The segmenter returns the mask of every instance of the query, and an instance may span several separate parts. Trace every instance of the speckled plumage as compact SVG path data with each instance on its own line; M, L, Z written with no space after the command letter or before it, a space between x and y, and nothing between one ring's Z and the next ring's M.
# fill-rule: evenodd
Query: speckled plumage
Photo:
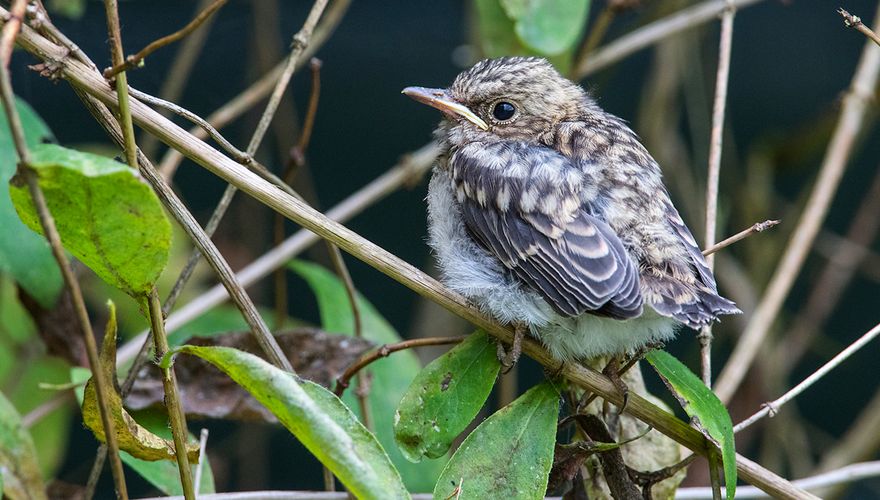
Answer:
M417 98L438 108L434 97L466 107L448 111L435 134L444 151L434 170L428 193L429 241L437 257L443 283L469 298L502 322L524 324L558 359L582 359L631 351L649 342L671 338L678 323L697 328L715 321L719 315L739 312L735 305L717 294L716 283L691 234L670 201L657 164L622 120L601 110L582 88L564 78L544 59L516 57L482 61L458 76L447 90L432 90L430 97ZM513 104L517 112L508 120L494 118L493 107L501 101ZM460 116L464 108L478 118Z

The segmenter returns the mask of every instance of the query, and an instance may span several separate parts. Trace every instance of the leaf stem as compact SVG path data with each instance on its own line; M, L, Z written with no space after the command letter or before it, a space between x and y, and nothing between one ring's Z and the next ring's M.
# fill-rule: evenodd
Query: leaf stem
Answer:
M187 456L186 445L187 433L185 417L178 395L176 378L172 367L164 368L160 366L165 396L165 403L171 427L182 488L186 500L195 500L195 496L191 469ZM161 303L155 287L147 299L156 359L162 359L169 350L165 329ZM204 461L204 456L199 458Z

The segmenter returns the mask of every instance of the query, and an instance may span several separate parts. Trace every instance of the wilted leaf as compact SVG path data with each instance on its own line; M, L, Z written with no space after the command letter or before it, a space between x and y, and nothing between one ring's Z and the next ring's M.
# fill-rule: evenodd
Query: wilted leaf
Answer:
M197 357L183 357L175 361L175 369L181 401L187 416L243 420L277 421L271 412L253 398L250 394L211 364ZM301 328L275 334L276 340L298 374L302 377L328 387L333 384L338 376L363 353L374 345L366 340L328 334L313 328ZM157 366L151 364L144 367L138 375L137 382L126 399L125 406L132 411L164 405L164 391L160 371ZM250 332L237 332L205 338L190 339L190 345L231 347L260 356L263 352Z
M415 354L410 350L395 352L392 356L371 364L366 371L371 375L368 403L376 436L405 480L407 487L414 492L424 492L431 491L443 465L443 461L432 461L415 464L406 459L396 446L393 429L393 422L396 408L411 381L421 371L421 365ZM318 301L323 329L328 332L336 332L354 335L354 322L349 301L344 286L333 273L322 267L303 261L293 261L288 265L291 269L308 282ZM358 294L358 300L364 338L378 344L398 342L402 340L394 329L368 301ZM342 400L358 415L360 410L352 390L348 390Z
M456 437L461 434L476 416L491 392L500 368L495 346L484 331L477 331L463 342L429 364L417 375L399 404L394 423L395 437L399 448L408 459L416 463L424 457L435 458L445 455Z
M171 228L156 195L134 170L123 164L104 157L46 144L32 148L32 163L61 237L64 247L89 267L105 281L136 297L144 296L151 290L166 264L171 240ZM40 224L27 188L13 178L10 194L21 219L33 230L40 231Z
M499 0L501 6L515 25L516 34L525 45L544 56L558 55L572 48L579 39L588 18L590 0Z
M528 391L513 402L484 421L466 438L442 472L433 493L435 499L455 498L484 500L490 498L543 499L553 458L560 395L550 382L545 382Z
M688 415L698 420L699 424L721 448L727 499L734 499L737 478L735 444L732 421L726 408L712 391L694 374L683 364L667 352L660 350L654 350L646 355L646 358L664 380L673 390Z
M164 439L149 431L137 423L122 406L121 398L115 387L116 337L116 327L115 308L110 302L110 316L107 325L100 355L101 370L109 384L106 405L113 422L119 448L138 458L149 461L162 460L170 460L175 461L174 444L171 440ZM93 378L85 386L82 405L83 421L100 441L106 441ZM188 444L186 452L190 463L197 463L199 459L199 449L197 444Z
M321 386L289 374L250 354L229 348L184 346L180 348L180 352L196 355L214 364L247 390L278 417L279 421L314 455L337 476L352 494L359 498L410 498L400 476L377 440L336 396Z
M13 500L24 499L45 499L45 488L36 458L36 453L31 435L22 425L20 415L4 395L0 392L0 483L3 487L1 491L6 496Z
M122 451L120 455L124 463L165 494L170 495L183 495L179 472L177 463L165 460L157 461L147 461L138 459ZM167 421L167 416L164 410L159 411L137 412L137 419L140 424L151 432L163 438L171 440L172 434ZM215 493L215 488L213 474L207 454L202 457L203 464L191 464L192 475L194 479L196 470L200 465L203 469L199 493ZM190 434L190 439L194 441L195 437Z
M0 198L0 226L4 235L0 240L0 270L8 273L44 307L49 308L53 305L62 286L62 277L48 245L45 239L29 230L22 222L16 213L6 187L8 182L15 173L18 159L13 143L5 113L0 115ZM34 147L53 137L49 128L26 102L16 98L16 107L21 119L27 145Z

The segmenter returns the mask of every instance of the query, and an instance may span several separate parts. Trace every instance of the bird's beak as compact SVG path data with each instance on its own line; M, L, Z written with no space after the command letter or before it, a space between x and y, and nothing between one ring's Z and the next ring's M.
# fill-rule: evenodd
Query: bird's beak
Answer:
M483 130L488 130L489 128L485 121L472 112L470 109L454 100L445 89L436 89L420 87L407 87L401 92L419 102L430 106L449 114L459 116L467 120Z

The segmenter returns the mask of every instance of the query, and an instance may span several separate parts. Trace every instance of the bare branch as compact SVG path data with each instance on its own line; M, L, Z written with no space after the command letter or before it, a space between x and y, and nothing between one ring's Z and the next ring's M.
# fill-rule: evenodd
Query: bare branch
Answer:
M793 388L772 402L765 403L760 410L747 419L741 422L734 427L734 432L738 432L746 428L767 415L774 416L778 411L780 407L796 397L864 346L880 334L880 324L878 324L841 352Z
M770 330L812 246L824 220L855 145L857 135L861 131L868 103L872 101L880 70L880 48L868 41L865 46L853 78L850 90L845 97L839 120L828 147L821 169L797 226L766 290L767 290L720 375L715 390L721 401L729 401L741 383ZM874 23L880 25L880 9Z
M342 375L337 378L337 383L334 391L340 398L349 384L350 379L367 366L377 360L388 356L392 353L417 347L447 345L460 343L468 337L466 336L459 336L457 337L431 337L412 339L407 340L396 343L383 345L363 355L350 366L345 371Z
M623 36L592 53L588 53L578 62L574 71L575 79L580 80L640 50L655 44L665 38L695 27L718 18L731 4L733 8L740 9L756 4L762 0L706 0L701 3L681 10L671 15L646 25Z
M127 57L124 61L114 59L114 66L104 70L103 74L105 78L109 79L122 72L138 67L142 60L157 50L173 43L185 37L195 30L225 4L229 0L216 0L201 12L189 23L183 28L173 33L152 42L135 54Z
M733 26L735 11L732 0L728 0L727 7L722 15L716 83L712 119L707 175L705 222L705 246L711 248L716 242L717 211L722 147L732 44ZM698 338L700 344L702 380L707 387L711 387L711 355L712 327L710 323L701 329ZM714 269L714 256L704 253L709 269Z
M748 228L709 247L702 251L704 256L712 255L720 250L729 246L757 232L762 232L779 224L780 220L767 220L762 222L756 223Z
M863 24L860 18L851 14L842 8L839 8L837 12L844 18L844 23L846 27L856 29L875 43L875 44L880 45L880 37L871 29Z

